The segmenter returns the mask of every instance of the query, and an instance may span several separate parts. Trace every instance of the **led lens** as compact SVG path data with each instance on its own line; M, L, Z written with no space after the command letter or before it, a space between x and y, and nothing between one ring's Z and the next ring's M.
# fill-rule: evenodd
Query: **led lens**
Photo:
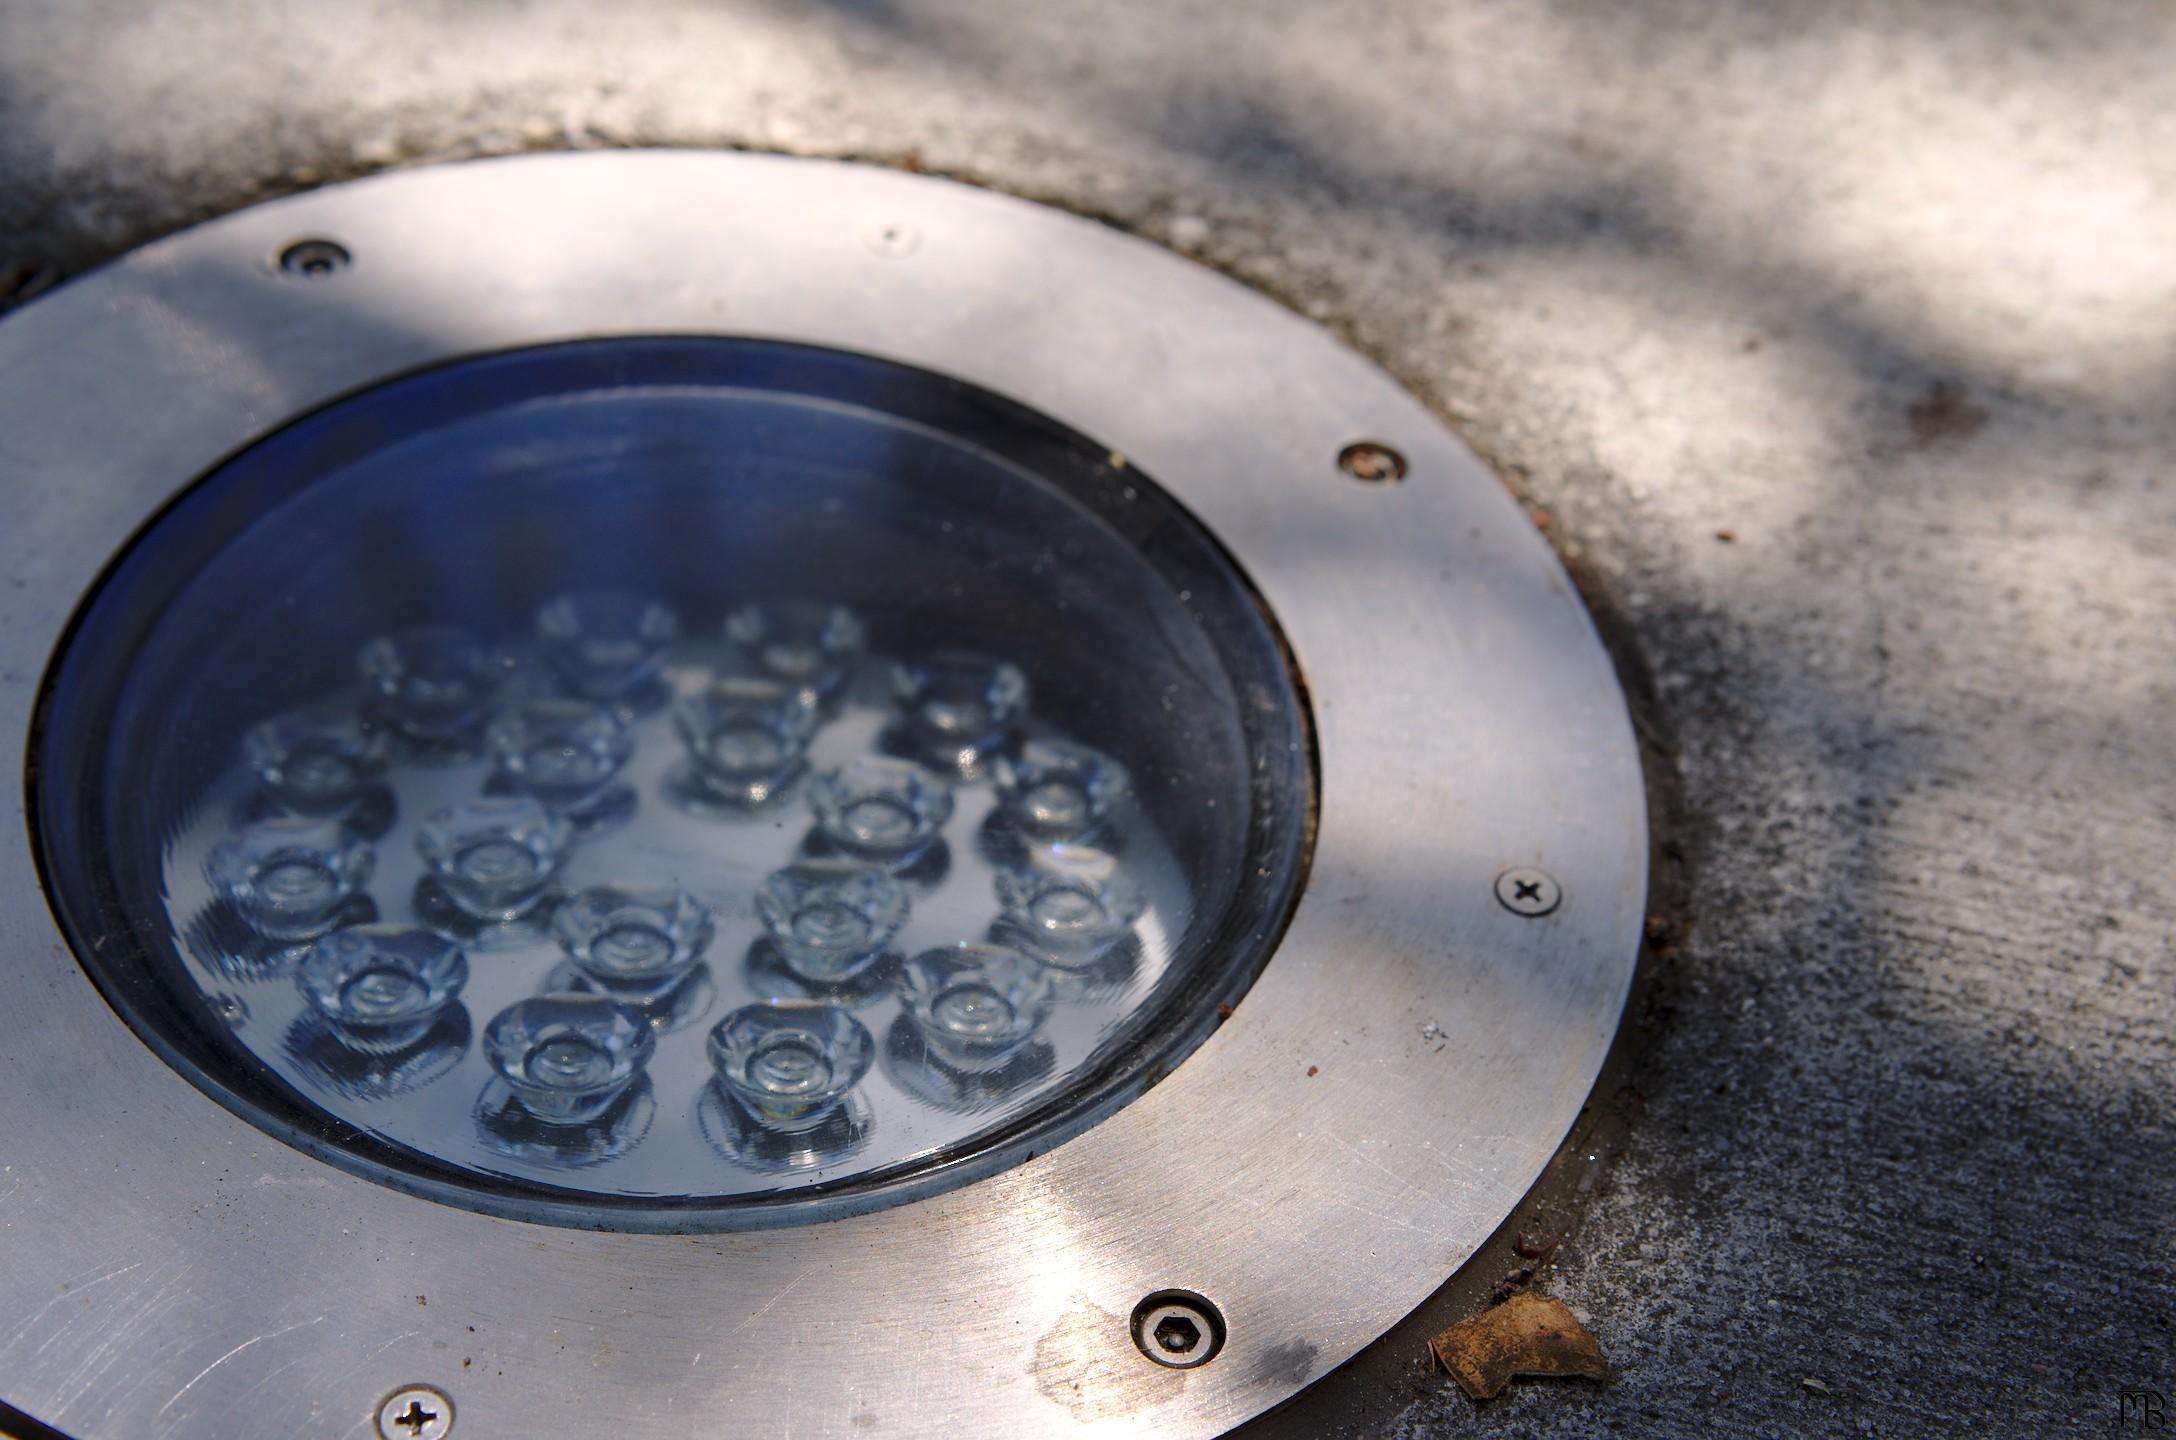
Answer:
M818 777L810 792L810 805L822 837L847 855L896 866L910 864L936 839L955 809L951 786L913 762L865 756Z
M317 941L303 958L296 977L303 996L345 1045L367 1054L392 1054L419 1042L468 983L468 960L459 948L440 934L409 926L371 925L336 931Z
M668 649L679 637L679 621L672 610L656 598L631 590L591 589L555 596L537 611L536 632L549 662L563 683L579 695L598 700L612 700L634 692L653 679Z
M722 628L740 664L754 674L830 699L844 685L867 640L862 621L843 606L818 600L799 598L766 600L742 606L728 614Z
M342 816L355 809L382 770L386 757L382 736L368 729L354 710L327 707L275 716L250 729L242 742L246 762L256 773L278 805L300 814Z
M1112 758L1088 746L1068 741L1043 739L1028 742L1017 759L999 762L994 776L1004 816L1025 836L1038 841L1084 840L1098 834L1131 791L1127 772Z
M689 974L712 939L715 925L710 910L679 886L604 886L587 888L560 909L555 918L555 932L577 968L588 979L609 991L650 996L672 988Z
M1031 957L1010 948L984 944L966 944L924 952L906 965L900 989L906 1013L932 1054L951 1067L969 1073L992 1070L1012 1059L1042 1028L1055 998L1049 973Z
M1032 849L1021 864L1000 871L995 885L1012 935L1020 946L1052 967L1077 970L1098 960L1127 937L1146 906L1146 899L1116 855L1085 846L1061 843Z
M692 762L694 787L711 797L728 803L754 805L768 800L803 767L803 758L820 720L812 691L766 679L724 676L698 694L681 701L673 712L674 724Z
M635 744L616 715L601 705L584 700L545 699L533 701L501 716L486 731L485 744L498 773L510 788L525 791L562 813L579 811L597 801L632 755Z
M907 918L910 906L906 889L885 873L848 864L816 862L794 865L771 875L754 899L771 939L790 969L805 979L827 985L852 979L876 961Z
M335 821L282 816L253 824L213 849L206 868L208 877L258 933L274 940L302 940L321 934L338 924L341 910L373 873L375 853Z
M479 726L502 675L483 646L466 630L450 624L426 624L403 629L370 641L357 655L357 668L372 693L371 714L382 724L427 750L444 750L464 744Z
M736 1010L713 1029L707 1042L711 1061L728 1093L758 1122L771 1129L792 1134L816 1128L832 1113L868 1072L875 1048L868 1030L847 1011L836 1006L765 1002Z
M639 1012L607 998L576 994L550 994L519 1002L497 1014L486 1028L483 1045L491 1065L525 1110L542 1121L578 1125L597 1118L642 1074L655 1048L655 1034Z
M1017 665L994 656L967 650L939 650L899 666L894 684L906 713L906 730L921 758L946 771L970 774L1008 742L1028 703L1028 682Z
M516 919L536 906L567 856L573 835L568 825L531 798L495 799L481 798L450 806L433 814L416 832L416 846L443 894L461 911L476 920L500 922Z

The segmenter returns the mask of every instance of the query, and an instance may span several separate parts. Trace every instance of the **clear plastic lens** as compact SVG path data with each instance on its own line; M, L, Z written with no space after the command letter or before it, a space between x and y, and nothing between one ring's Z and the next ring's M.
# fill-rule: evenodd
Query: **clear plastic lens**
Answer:
M806 749L820 721L813 691L765 679L728 676L674 707L673 721L692 762L695 788L726 803L757 805L771 798L783 784L801 770Z
M865 1075L873 1060L874 1044L868 1030L845 1009L830 1005L762 1003L738 1009L715 1026L708 1038L709 1055L720 1080L733 1099L762 1124L789 1134L820 1126Z
M1028 682L1018 666L986 654L962 650L939 650L898 667L895 684L907 714L907 728L921 758L942 769L969 774L1006 743L1028 703Z
M485 732L485 746L500 776L513 788L524 790L558 810L576 810L595 800L608 787L632 755L635 744L617 716L603 706L586 700L543 699L530 702L497 718Z
M847 679L866 642L864 624L844 606L810 599L773 599L740 606L726 617L723 628L737 661L755 673L829 700Z
M228 1104L281 1136L310 1135L365 1173L498 1212L600 1225L734 1225L788 1200L833 1214L969 1178L1111 1111L1198 1041L1259 965L1296 881L1305 814L1304 734L1273 635L1221 552L1137 472L988 396L876 362L749 344L714 378L702 343L630 342L470 361L348 400L231 463L158 523L92 603L58 674L36 791L56 905L108 995Z
M601 996L550 994L517 1003L496 1015L485 1029L484 1046L488 1060L523 1108L540 1120L560 1124L579 1124L596 1118L643 1073L655 1048L655 1033L638 1010Z
M1130 794L1130 781L1124 769L1114 759L1091 747L1070 741L1042 739L1027 742L1016 759L999 761L994 777L1005 816L1027 837L1048 842L1091 838L1104 827L1116 808Z
M556 595L538 610L535 629L549 663L564 683L580 695L599 700L613 700L631 694L653 680L670 646L680 637L679 621L672 610L656 598L635 591L594 589Z
M323 933L337 925L343 909L373 873L374 851L334 821L304 817L277 817L253 824L211 852L206 875L257 933L275 940L303 940Z
M922 952L906 964L901 977L901 995L907 1015L931 1053L944 1064L969 1074L995 1069L1012 1059L1040 1030L1050 1013L1055 996L1050 974L1043 967L1018 950L987 944L965 944Z
M373 716L396 733L429 748L454 747L466 742L481 724L502 675L486 649L464 629L448 625L424 625L382 636L365 645L356 658L359 672L374 693Z
M568 854L573 834L568 824L531 798L477 798L436 812L417 830L416 845L442 892L460 911L477 920L503 922L523 916L541 900Z
M279 804L298 814L340 816L355 808L382 771L386 756L381 736L367 728L356 711L324 707L278 716L255 725L242 742L245 760Z
M1061 843L1032 848L1019 865L998 872L996 890L1010 925L1009 935L1024 949L1053 966L1072 970L1091 964L1126 938L1146 907L1146 899L1115 854L1085 846Z
M755 897L756 907L774 944L794 973L818 984L833 985L852 979L876 961L908 916L910 904L906 889L888 874L849 863L809 862L773 873Z
M900 867L921 856L954 813L953 792L948 784L913 762L866 756L816 778L810 789L810 805L823 838L847 854Z
M412 926L370 925L332 932L312 945L298 966L297 981L303 995L342 1043L366 1054L392 1054L421 1041L468 982L468 963L462 951L444 936Z
M652 995L676 986L690 973L713 938L714 924L710 910L678 885L628 887L607 885L584 890L559 909L554 921L557 937L582 975L607 990Z

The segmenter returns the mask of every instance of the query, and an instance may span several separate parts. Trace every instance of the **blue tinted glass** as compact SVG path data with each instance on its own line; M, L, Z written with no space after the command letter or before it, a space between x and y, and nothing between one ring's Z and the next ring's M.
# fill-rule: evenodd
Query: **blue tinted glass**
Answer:
M1300 877L1310 794L1304 720L1274 632L1215 543L1150 481L1088 442L979 390L859 357L747 341L596 342L478 359L394 382L326 408L232 459L150 525L90 600L48 686L36 814L55 902L93 977L150 1042L228 1104L283 1137L384 1180L494 1210L587 1224L708 1227L814 1217L877 1205L986 1172L1095 1120L1190 1050L1266 959Z

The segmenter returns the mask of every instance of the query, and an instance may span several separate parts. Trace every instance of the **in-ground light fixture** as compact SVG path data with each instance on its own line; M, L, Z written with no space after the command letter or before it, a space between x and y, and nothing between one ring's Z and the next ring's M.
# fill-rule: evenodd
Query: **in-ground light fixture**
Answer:
M26 759L25 821L1 846L0 1091L0 1303L0 1401L71 1436L534 1435L608 1423L613 1433L1067 1434L1123 1421L1159 1435L1212 1435L1280 1402L1387 1329L1477 1248L1534 1180L1592 1085L1629 986L1645 891L1645 803L1622 694L1572 587L1507 495L1419 403L1313 327L1229 281L1103 226L950 183L834 163L642 152L528 158L390 175L250 209L140 250L0 325L4 726Z

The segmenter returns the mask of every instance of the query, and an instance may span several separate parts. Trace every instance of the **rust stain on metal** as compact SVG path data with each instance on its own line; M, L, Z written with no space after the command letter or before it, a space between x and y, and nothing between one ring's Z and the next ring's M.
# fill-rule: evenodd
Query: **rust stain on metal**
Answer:
M1429 1343L1439 1363L1474 1400L1488 1400L1500 1394L1514 1376L1577 1376L1605 1382L1610 1372L1595 1339L1560 1300L1522 1293L1442 1332Z

